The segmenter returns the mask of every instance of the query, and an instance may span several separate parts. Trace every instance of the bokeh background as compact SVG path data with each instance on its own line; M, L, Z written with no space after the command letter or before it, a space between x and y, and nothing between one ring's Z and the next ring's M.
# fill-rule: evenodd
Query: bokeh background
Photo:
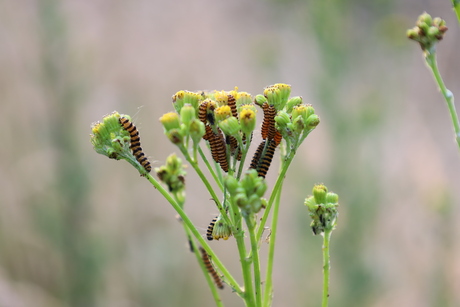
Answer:
M268 85L281 82L292 84L292 95L300 95L314 106L322 122L305 142L288 173L283 193L275 265L274 306L319 306L321 294L321 238L312 235L303 201L315 183L323 182L340 196L340 218L332 239L332 269L330 306L460 306L460 159L447 109L424 63L420 48L404 36L422 11L445 18L450 29L438 49L439 64L447 86L460 98L460 30L449 0L385 0L191 1L117 1L1 0L0 5L0 223L0 307L175 306L213 306L213 300L172 208L127 162L110 160L94 152L89 140L91 124L114 110L133 116L142 136L144 150L158 168L176 148L166 140L158 118L172 109L171 97L177 90L230 90L234 87L257 95ZM186 210L204 233L216 210L209 196L190 169ZM234 239L211 243L226 264L239 279L239 266ZM227 288L221 293L226 306L242 306L242 301ZM276 180L276 162L266 177L270 185Z

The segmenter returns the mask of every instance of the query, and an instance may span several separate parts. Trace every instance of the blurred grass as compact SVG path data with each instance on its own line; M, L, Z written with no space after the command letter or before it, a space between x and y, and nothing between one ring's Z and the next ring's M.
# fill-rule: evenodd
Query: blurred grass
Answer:
M92 151L88 136L91 122L114 110L133 115L143 139L143 148L159 166L175 148L164 138L158 118L171 109L170 96L180 89L231 89L235 86L256 95L267 85L282 81L292 85L294 94L313 104L322 121L317 130L308 138L288 174L281 215L275 266L274 305L302 306L319 304L321 292L321 239L312 236L303 202L314 183L323 182L341 196L339 226L332 236L331 306L457 306L460 302L458 291L460 265L458 236L460 161L452 139L448 116L416 45L401 38L423 10L446 19L450 28L438 51L441 71L453 92L459 92L460 63L456 60L460 34L449 4L436 1L352 1L192 2L81 2L46 0L19 2L0 1L0 103L3 117L0 134L3 144L0 161L2 196L0 200L0 306L154 306L211 305L212 300L194 259L188 251L185 238L167 203L126 163L105 159ZM203 231L216 212L194 174L189 173L187 210ZM230 270L239 272L233 241L213 243ZM222 296L228 306L241 306L239 299L226 288ZM266 179L274 183L274 171Z

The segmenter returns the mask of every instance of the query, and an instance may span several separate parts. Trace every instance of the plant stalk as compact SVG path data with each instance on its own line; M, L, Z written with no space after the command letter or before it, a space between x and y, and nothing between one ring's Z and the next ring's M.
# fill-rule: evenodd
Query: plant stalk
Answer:
M427 65L431 70L441 93L446 101L451 118L454 129L456 142L460 150L460 125L457 113L455 108L454 99L452 92L447 89L444 83L438 68L435 49L431 51L425 51L425 58Z

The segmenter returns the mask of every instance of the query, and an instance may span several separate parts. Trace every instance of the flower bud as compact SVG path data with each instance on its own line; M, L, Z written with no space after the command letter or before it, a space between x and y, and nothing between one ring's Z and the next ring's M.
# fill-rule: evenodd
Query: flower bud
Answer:
M170 130L165 132L166 135L171 142L176 145L181 144L183 143L183 139L184 139L180 129L172 129Z
M237 118L236 118L232 116L220 122L219 123L219 127L221 128L225 135L236 136L239 134L240 129L240 125Z
M213 239L218 240L222 238L223 240L227 240L232 234L231 226L226 223L221 214L220 213L215 223L213 228L212 235Z
M232 116L231 110L230 106L226 105L222 105L224 106L219 107L214 110L215 117L217 122L219 122L231 116Z
M297 97L293 97L287 101L286 106L286 111L287 113L291 113L293 108L294 107L298 105L302 104L303 100L302 101L302 97L298 96Z
M165 131L169 131L173 129L179 129L180 127L180 123L179 116L177 113L173 112L170 112L165 114L160 118L160 122L163 124Z
M197 119L195 119L190 123L189 132L192 139L195 144L198 144L202 137L204 136L205 132L205 126L202 122Z
M286 112L282 111L279 111L277 115L275 117L275 122L280 126L278 127L282 127L282 128L287 126L287 124L291 122L291 120L289 116Z
M326 204L326 197L327 191L328 193L327 187L322 184L317 184L319 185L315 185L313 189L313 195L315 199L316 204Z
M249 93L245 92L240 92L236 95L238 96L233 96L236 98L236 102L237 106L246 105L251 104L252 102L252 97Z
M241 129L242 130L244 134L248 135L249 134L253 132L256 126L256 111L250 108L242 108L239 114Z
M232 176L229 176L225 177L225 185L227 188L227 189L231 195L236 194L236 191L239 186L239 183L237 179Z
M312 116L309 116L306 122L306 125L307 129L312 129L316 127L320 123L320 119L318 115L314 114L310 115Z
M183 123L187 126L188 128L192 120L194 120L196 117L196 111L194 107L190 104L185 104L182 108L180 112L180 118L182 122Z
M260 95L255 96L254 101L254 103L260 106L261 108L262 106L265 102L267 102L266 96L258 94Z
M338 202L338 196L337 194L332 192L328 192L326 196L326 203L331 204L337 204Z

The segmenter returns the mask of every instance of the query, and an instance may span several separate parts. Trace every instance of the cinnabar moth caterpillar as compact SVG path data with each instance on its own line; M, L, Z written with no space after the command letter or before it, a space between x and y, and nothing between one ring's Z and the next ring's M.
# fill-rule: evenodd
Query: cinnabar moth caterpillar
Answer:
M136 159L142 166L147 172L150 172L152 167L149 161L143 152L141 146L139 133L137 129L130 120L124 117L119 117L119 121L121 125L130 135L130 147Z
M224 138L222 133L219 128L218 133L219 134L216 134L212 133L212 137L208 140L210 145L212 157L217 163L219 163L223 171L228 172L228 163L226 153L226 146Z
M208 226L206 235L208 240L210 241L213 240L213 230L218 217L215 217Z
M270 141L266 150L264 154L263 153L264 148L267 141L263 140L259 145L256 151L253 156L249 169L256 169L258 173L258 176L265 178L267 172L271 164L273 157L277 144L275 141Z
M253 156L249 169L258 169L259 162L265 145L266 140L263 140L259 145L256 151Z
M228 101L227 105L230 107L232 114L233 117L238 118L238 114L237 110L236 101L235 97L233 95L229 94L228 97Z
M224 287L224 285L220 277L214 268L209 257L209 256L203 247L200 246L199 248L201 253L203 262L206 268L213 278L216 285L219 289L223 289Z
M274 136L276 131L275 125L275 121L274 119L276 115L276 110L274 106L270 105L266 102L262 105L262 106L264 114L263 123L262 122L261 132L262 138L265 139L271 140Z
M207 117L207 108L209 101L204 101L200 104L199 108L198 115L200 121L204 123L206 123Z
M275 141L271 141L267 149L266 150L264 157L261 159L258 170L258 176L265 178L267 172L269 168L272 161L275 150L277 145Z

